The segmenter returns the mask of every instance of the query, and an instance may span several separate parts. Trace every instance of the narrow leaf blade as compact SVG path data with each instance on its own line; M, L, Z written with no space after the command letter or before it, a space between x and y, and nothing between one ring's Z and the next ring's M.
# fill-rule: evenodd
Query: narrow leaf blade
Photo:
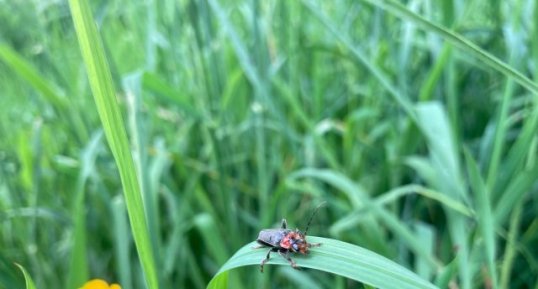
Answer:
M314 243L321 242L322 246L311 249L311 253L307 256L296 255L292 257L299 267L315 269L335 274L364 283L377 288L387 289L394 288L404 289L409 288L438 288L429 282L424 280L414 273L392 261L382 256L358 246L333 239L309 236L308 240ZM225 263L207 287L208 289L219 288L228 288L223 278L227 278L228 271L235 268L250 265L256 265L256 272L261 261L265 256L267 250L251 248L257 244L253 242L244 246L231 258ZM274 254L267 264L289 265L287 261L276 254Z
M23 274L25 279L26 285L26 289L36 289L36 287L30 275L26 270L24 267L19 264L14 264L18 267L19 267Z

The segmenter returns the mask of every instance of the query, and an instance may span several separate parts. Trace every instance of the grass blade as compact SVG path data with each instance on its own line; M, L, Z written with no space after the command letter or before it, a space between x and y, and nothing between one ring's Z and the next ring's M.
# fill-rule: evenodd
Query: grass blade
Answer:
M6 45L0 45L0 58L14 70L18 74L22 77L38 91L43 94L44 97L56 107L61 108L65 108L67 104L66 100L59 90L47 82L31 64L15 51Z
M94 134L92 138L82 153L80 158L82 164L76 184L75 197L72 207L71 215L74 220L73 239L73 243L71 251L69 271L67 279L67 288L76 288L88 280L89 276L87 252L86 217L85 202L85 191L87 180L96 169L95 162L102 138L102 131Z
M18 264L14 264L18 267L19 267L23 274L25 279L26 285L26 289L36 289L35 285L31 277L24 267Z
M517 254L517 241L520 233L519 230L523 205L523 202L518 202L515 206L510 218L510 224L507 241L505 247L506 248L504 253L503 260L500 271L500 288L509 288L510 276L511 276L514 264L514 260Z
M437 266L438 262L434 257L425 253L419 245L417 238L405 224L400 221L398 217L391 212L382 207L371 199L369 197L362 187L345 176L330 170L310 169L311 168L298 171L291 175L291 178L313 178L327 183L342 191L346 195L354 209L369 209L372 214L382 222L396 235L402 238L402 240L416 255L425 260L432 266Z
M294 261L296 261L298 266L305 268L310 268L332 273L352 279L374 287L383 289L396 288L402 289L409 288L438 288L429 282L424 280L414 273L394 262L384 257L373 252L354 245L333 239L308 236L310 242L321 242L322 246L312 249L310 255L306 256L294 256ZM224 264L216 275L211 281L207 287L208 289L229 287L222 279L228 277L227 272L232 269L243 266L252 265L256 265L255 271L258 271L260 262L266 255L266 250L260 249L251 249L258 243L252 242L243 247L231 258ZM289 266L288 262L282 257L274 255L267 264L275 264Z
M423 197L436 201L445 206L463 215L470 217L474 215L474 211L461 202L457 201L449 196L440 192L426 188L422 186L418 185L408 185L396 188L385 193L376 199L379 205L384 205L391 202L395 202L399 198L407 195L414 194L420 195Z
M508 77L513 79L531 92L536 96L538 96L538 85L528 78L504 62L482 49L477 45L459 34L434 23L408 9L404 5L392 0L362 0L375 6L379 7L396 16L410 21L424 28L429 31L436 33L441 36L446 40L459 47L464 51L474 56L484 64L498 71Z
M461 169L461 164L458 149L452 129L449 124L448 118L442 105L437 102L427 102L417 105L416 109L418 116L420 129L426 138L430 155L429 160L433 172L428 172L428 178L433 173L434 178L430 181L435 189L453 198L466 204L469 203L469 198ZM469 232L465 225L466 220L464 216L451 210L445 209L450 237L453 244L458 244L458 268L461 280L461 288L467 289L471 288L471 271L469 259L469 245L468 240Z
M484 241L485 251L485 256L487 263L487 267L493 288L497 288L497 276L495 266L495 229L494 218L492 211L489 193L483 179L481 178L479 169L477 164L469 152L466 151L465 155L466 157L468 170L470 178L470 184L476 197L476 202L478 217L478 225Z
M131 252L131 245L129 234L129 227L126 213L124 199L117 195L112 201L113 218L112 220L115 229L114 240L115 257L117 261L116 267L121 285L125 288L133 288L132 284L133 282L131 267L131 257L129 253Z
M353 55L357 59L363 64L380 83L384 88L411 118L415 120L415 114L410 101L408 97L399 91L381 69L380 69L370 60L369 56L350 40L348 36L343 34L329 18L323 14L322 9L305 0L301 1L319 21L340 41L344 44L344 45Z
M158 288L158 279L142 200L141 189L138 181L124 124L115 96L111 74L106 60L102 43L98 33L87 1L83 0L69 0L73 19L80 47L88 75L90 84L107 140L119 170L128 213L136 246L148 288L153 289Z

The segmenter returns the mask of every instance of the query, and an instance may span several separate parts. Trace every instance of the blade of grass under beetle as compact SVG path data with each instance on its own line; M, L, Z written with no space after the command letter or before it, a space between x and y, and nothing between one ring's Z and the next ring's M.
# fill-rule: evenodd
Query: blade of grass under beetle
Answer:
M309 236L308 241L315 243L323 243L320 247L312 248L310 254L306 256L293 255L292 257L299 267L315 269L335 274L367 284L376 288L388 289L392 288L405 289L428 288L432 289L437 287L400 265L382 256L358 246L333 239ZM208 285L206 289L228 288L228 283L223 279L228 278L228 271L235 268L250 265L256 265L252 270L259 274L259 263L265 256L268 250L251 248L257 244L252 242L243 247L223 265ZM275 264L289 266L289 262L275 253L266 265Z
M144 275L148 288L153 289L159 288L156 268L143 205L141 190L137 177L124 123L114 91L111 73L106 59L102 43L92 16L88 1L82 0L69 0L73 20L79 44L86 68L90 84L99 115L104 129L106 138L118 167L133 236Z

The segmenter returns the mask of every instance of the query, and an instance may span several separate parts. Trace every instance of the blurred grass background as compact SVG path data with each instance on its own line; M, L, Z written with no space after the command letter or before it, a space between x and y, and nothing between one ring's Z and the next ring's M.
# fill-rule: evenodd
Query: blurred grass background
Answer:
M129 134L143 194L161 288L204 288L215 272L237 249L256 238L259 229L276 226L284 216L292 227L303 228L312 209L323 200L328 203L315 219L310 233L356 244L380 253L444 288L538 288L537 151L538 110L535 103L537 96L466 49L451 46L433 28L423 28L367 1L221 1L151 0L136 2L112 1L91 1L94 17L102 36ZM132 240L117 170L102 133L66 1L0 1L0 288L23 288L25 282L13 261L25 266L39 288L64 288L75 274L118 282L125 288L145 288ZM415 1L404 1L409 10L437 24L452 29L529 78L535 80L538 67L538 4L534 1ZM359 284L327 274L270 265L262 275L255 266L236 270L242 288L362 288ZM82 219L86 231L75 230ZM70 258L82 271L74 272ZM74 238L86 240L75 246ZM83 198L84 210L76 205Z

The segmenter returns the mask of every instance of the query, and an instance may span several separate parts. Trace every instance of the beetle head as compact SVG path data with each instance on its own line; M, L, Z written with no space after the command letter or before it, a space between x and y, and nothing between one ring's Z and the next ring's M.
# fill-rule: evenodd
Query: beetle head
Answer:
M303 254L307 254L308 252L308 248L309 248L308 244L306 240L306 235L301 232L298 230L295 231L296 235L296 239L295 237L294 242L292 245L293 249L297 252L299 252Z

